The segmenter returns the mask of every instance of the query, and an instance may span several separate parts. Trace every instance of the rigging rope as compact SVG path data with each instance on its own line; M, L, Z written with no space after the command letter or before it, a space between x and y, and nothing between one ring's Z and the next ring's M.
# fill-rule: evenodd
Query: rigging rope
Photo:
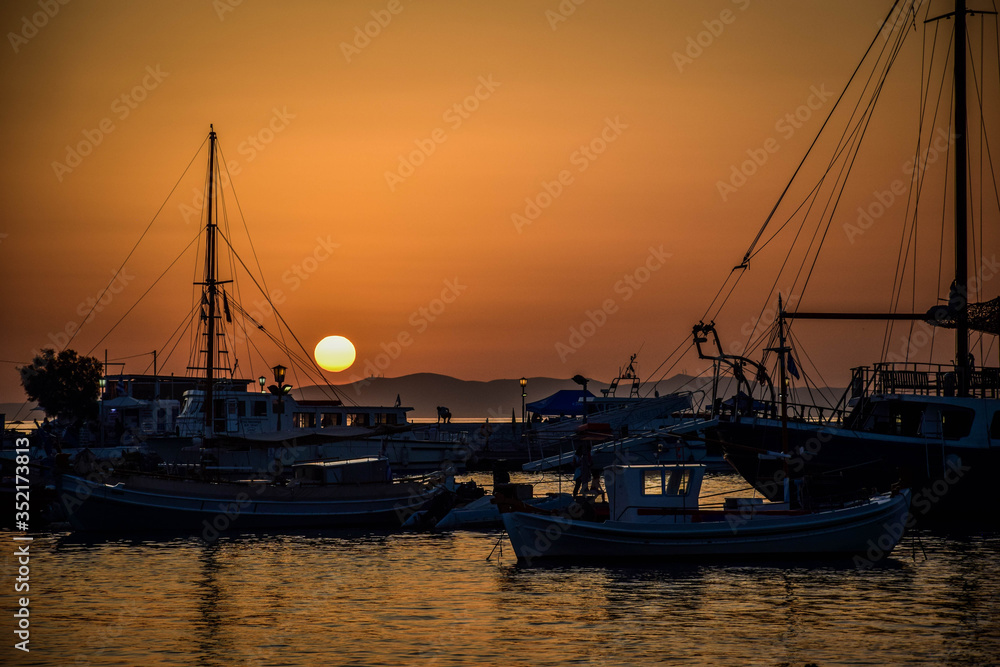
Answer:
M72 334L64 347L68 347L90 319L95 309L117 278L142 241L148 233L156 219L165 206L196 158L207 138L205 139L188 164L142 233L119 267L114 273L112 278L102 291L76 331Z

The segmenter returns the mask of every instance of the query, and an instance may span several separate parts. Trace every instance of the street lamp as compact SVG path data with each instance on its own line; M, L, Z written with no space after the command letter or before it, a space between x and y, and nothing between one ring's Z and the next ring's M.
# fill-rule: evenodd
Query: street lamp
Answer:
M261 393L267 393L265 388L266 380L265 375L264 377L263 375L258 378L258 382L261 388Z
M279 364L271 368L275 382L275 384L267 388L271 394L277 397L277 430L281 429L281 416L283 412L283 397L289 393L292 385L284 384L285 375L287 368ZM259 379L263 381L263 376Z
M525 407L526 391L527 379L523 376L519 381L521 389L522 407L522 424L526 424L526 414Z
M104 428L103 405L105 392L107 381L105 377L101 377L99 380L99 434L101 447L104 445Z

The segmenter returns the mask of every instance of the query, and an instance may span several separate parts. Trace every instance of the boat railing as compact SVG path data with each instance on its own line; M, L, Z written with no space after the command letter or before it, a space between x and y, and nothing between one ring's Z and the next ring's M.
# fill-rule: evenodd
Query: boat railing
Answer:
M853 369L853 375L851 389L852 399L866 398L870 393L879 394L910 394L930 396L955 396L958 384L955 365L909 362L884 362ZM976 367L971 370L969 381L969 395L973 397L986 398L997 398L1000 394L1000 367Z
M839 425L843 423L848 411L839 404L835 406L828 405L824 406L813 403L786 402L786 413L789 421L831 425ZM755 399L751 407L749 400L742 404L738 402L731 406L724 406L718 413L718 417L724 421L738 421L748 418L777 419L781 418L781 404L777 402L766 401Z

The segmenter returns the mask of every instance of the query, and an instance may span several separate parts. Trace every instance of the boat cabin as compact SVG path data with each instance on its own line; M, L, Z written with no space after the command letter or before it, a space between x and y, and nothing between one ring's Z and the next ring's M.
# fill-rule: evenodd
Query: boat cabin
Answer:
M297 401L289 396L278 399L269 394L246 391L216 389L213 393L214 411L213 434L242 435L273 433L284 430L347 427L371 428L404 426L408 423L406 415L411 407L359 406L347 406L336 400L325 401L309 400ZM201 390L185 391L181 412L177 419L178 434L187 437L200 437L205 433L204 412L205 391Z
M615 521L649 523L675 523L685 512L698 509L701 486L705 470L703 465L619 465L606 468L604 472L604 481L610 507L610 520Z
M314 461L293 465L292 469L296 481L300 484L362 484L392 482L392 475L387 457L364 457L362 458L333 461Z

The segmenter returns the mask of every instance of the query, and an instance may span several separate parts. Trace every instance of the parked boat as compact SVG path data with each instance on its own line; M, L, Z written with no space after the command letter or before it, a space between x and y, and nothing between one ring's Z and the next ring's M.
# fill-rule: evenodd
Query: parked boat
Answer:
M927 61L921 92L928 97L922 102L916 155L907 172L911 182L897 181L910 195L912 203L893 211L907 214L900 249L891 251L898 268L889 312L808 312L801 307L803 286L791 285L799 300L792 308L779 300L773 337L761 362L723 350L713 323L695 325L694 338L700 356L736 377L740 392L734 402L715 404L718 423L705 432L708 440L721 446L734 467L766 497L777 499L788 472L812 476L816 489L835 495L865 487L885 491L900 481L914 489L914 507L930 518L996 523L998 518L976 511L992 502L993 486L1000 471L1000 368L976 365L969 337L980 334L980 364L991 354L1000 331L1000 298L986 299L980 292L988 280L975 267L976 246L989 248L998 213L989 194L991 173L983 170L984 156L969 155L995 127L983 105L978 83L966 82L973 71L995 80L998 62L975 64L967 75L967 59L995 51L972 43L967 22L992 18L968 7L965 0L954 0L952 11L922 21L933 29L932 40L950 40L943 54ZM793 404L789 391L790 376L799 377L790 329L794 320L898 321L915 323L904 338L903 355L889 353L890 327L886 328L881 362L853 368L850 385L837 405ZM854 127L867 126L885 78L923 3L910 1L886 18L882 34L895 42L891 57L878 54L877 74L859 95L861 114L850 117ZM952 170L941 179L947 198L934 202L935 214L918 213L919 192L930 191L928 153L933 138L935 155ZM929 266L916 258L917 220L933 218L937 230L942 203L954 204L954 217L931 235L930 249L939 254ZM954 251L951 275L936 285L941 305L918 307L917 278L947 266L944 248ZM922 351L932 361L934 333L948 328L956 332L952 363L915 363L909 359ZM835 145L829 169L839 160L849 168L861 144L860 137ZM838 201L847 182L847 168L843 179L820 181L813 192ZM731 275L741 276L758 250L770 216ZM902 285L912 281L914 312L899 312ZM837 206L819 212L818 194L808 204L828 230ZM951 119L951 133L932 126L938 117ZM954 242L945 243L944 227L953 226ZM711 340L715 349L707 352L701 348ZM951 88L953 100L939 94ZM978 160L980 173L970 173Z
M559 515L520 511L509 505L501 508L504 526L519 560L530 562L540 559L565 558L635 559L640 558L839 556L863 554L868 559L888 555L900 540L908 519L910 492L906 490L832 507L813 507L796 493L790 494L791 501L769 503L759 499L727 499L721 508L702 506L699 499L705 468L697 465L639 466L613 466L603 472L608 501L606 519L581 504Z
M93 473L88 475L64 474L59 478L58 503L74 529L88 531L182 531L209 537L226 530L356 527L368 528L398 526L445 490L443 475L434 475L421 478L393 480L387 459L382 456L345 461L323 461L295 464L288 467L288 479L282 475L238 481L214 481L117 471L105 474Z

